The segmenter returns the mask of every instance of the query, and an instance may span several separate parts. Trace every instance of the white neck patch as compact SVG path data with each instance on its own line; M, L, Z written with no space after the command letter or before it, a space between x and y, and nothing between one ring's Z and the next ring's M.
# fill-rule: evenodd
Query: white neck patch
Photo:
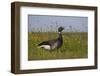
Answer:
M61 34L61 32L57 32L60 34Z

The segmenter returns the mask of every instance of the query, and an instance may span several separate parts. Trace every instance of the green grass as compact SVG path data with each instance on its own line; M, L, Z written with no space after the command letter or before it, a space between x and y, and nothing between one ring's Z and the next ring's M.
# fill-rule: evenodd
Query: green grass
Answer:
M55 49L51 51L40 48L38 48L38 44L42 42L43 41L45 41L51 39L57 38L58 34L54 32L32 32L28 33L28 60L40 60L55 59L68 59L83 58L87 58L88 53L87 48L88 50L87 39L87 33L83 32L85 33L77 33L79 32L71 33L70 32L68 33L69 32L63 33L62 32L63 39L63 43L64 41L63 45L59 50Z

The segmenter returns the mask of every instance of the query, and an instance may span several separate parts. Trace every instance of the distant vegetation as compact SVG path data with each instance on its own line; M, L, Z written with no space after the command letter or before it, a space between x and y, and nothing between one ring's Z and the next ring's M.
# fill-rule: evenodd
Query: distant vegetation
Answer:
M64 42L62 47L58 50L56 49L48 51L50 50L41 49L43 48L38 48L38 44L43 41L49 40L50 39L54 39L58 37L58 33L56 32L29 32L28 35L28 60L40 60L55 59L68 59L83 58L87 58L88 52L88 46L87 41L88 43L87 39L88 41L87 37L87 35L88 37L87 32L63 32L62 34L63 38L63 42Z

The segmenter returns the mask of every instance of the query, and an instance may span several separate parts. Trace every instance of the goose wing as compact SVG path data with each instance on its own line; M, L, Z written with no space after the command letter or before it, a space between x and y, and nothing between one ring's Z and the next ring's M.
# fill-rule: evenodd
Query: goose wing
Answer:
M45 41L44 41L39 44L38 45L38 46L45 45L52 45L58 40L56 39L51 39L53 40Z
M57 39L51 39L53 40L45 41L44 41L39 44L38 45L38 46L43 48L51 50L49 49L53 49L57 47Z
M38 45L38 46L45 45L49 45L51 44L47 41L44 41L39 44Z

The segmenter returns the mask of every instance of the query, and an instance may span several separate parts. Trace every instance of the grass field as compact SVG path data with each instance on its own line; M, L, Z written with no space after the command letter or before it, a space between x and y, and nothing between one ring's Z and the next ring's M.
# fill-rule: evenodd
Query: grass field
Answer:
M29 32L28 35L28 60L44 60L51 59L49 60L54 59L68 59L83 58L87 58L88 53L87 49L88 49L87 41L88 43L87 39L88 41L87 37L87 33L85 32L80 33L78 32L71 33L71 32L62 33L63 39L63 45L59 50L55 49L51 51L42 49L43 48L38 48L38 44L42 42L43 41L50 40L48 39L53 39L57 38L58 34L54 32Z

